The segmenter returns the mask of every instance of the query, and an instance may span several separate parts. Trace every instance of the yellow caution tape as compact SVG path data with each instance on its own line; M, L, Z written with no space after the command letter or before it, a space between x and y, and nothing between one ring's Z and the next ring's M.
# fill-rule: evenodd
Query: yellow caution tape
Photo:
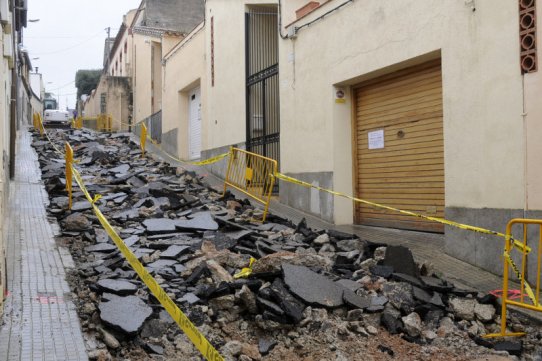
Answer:
M120 237L96 205L95 203L102 197L98 195L93 198L89 193L80 174L75 167L72 166L72 172L77 183L85 195L87 199L92 205L95 214L103 227L130 265L156 298L162 305L183 331L194 345L208 361L221 361L225 360L199 330L195 326L160 286L157 282L141 263Z
M253 265L256 260L255 258L251 257L250 259L249 266L246 268L242 268L242 270L234 275L233 277L236 279L241 278L247 278L251 273L252 275L252 269Z
M448 220L441 218L428 216L387 206L350 196L346 194L323 188L285 175L278 172L275 175L276 178L292 183L309 188L312 188L338 196L349 199L356 202L391 211L436 222L454 227L479 233L493 235L505 238L507 238L506 234L478 227L472 226ZM528 254L532 249L521 242L512 238L511 238L514 247L523 252L524 248Z
M44 134L45 134L49 142L53 147L56 153L63 157L64 157L64 152L57 147L51 139L48 134L48 133L42 125Z
M536 301L536 298L531 286L529 284L527 280L523 279L525 291L535 307L541 307L541 304ZM522 280L522 274L517 266L513 261L509 253L505 251L504 256L507 261L510 265L512 269L513 269L516 276L519 280Z
M159 143L158 143L148 135L147 134L147 139L164 154L169 158L180 163L194 165L196 166L207 165L211 164L216 163L226 157L230 154L229 152L220 154L216 156L200 161L194 161L196 162L182 160L170 154L163 149Z

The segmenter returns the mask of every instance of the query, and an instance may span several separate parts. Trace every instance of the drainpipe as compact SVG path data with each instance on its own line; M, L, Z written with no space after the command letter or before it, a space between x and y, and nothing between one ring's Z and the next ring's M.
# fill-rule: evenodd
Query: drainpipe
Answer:
M16 127L16 117L17 109L16 111L17 99L17 70L18 56L16 38L17 34L16 27L17 29L15 6L15 2L13 1L11 6L12 16L12 25L13 29L12 33L13 59L11 92L10 109L10 134L9 157L9 170L10 178L13 179L15 175L15 161Z

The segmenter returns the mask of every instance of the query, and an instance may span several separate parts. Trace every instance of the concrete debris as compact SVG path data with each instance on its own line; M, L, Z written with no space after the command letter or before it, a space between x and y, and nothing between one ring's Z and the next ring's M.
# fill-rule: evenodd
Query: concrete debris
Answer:
M477 319L484 323L491 322L496 314L496 310L494 306L490 304L480 304L476 303L474 310L474 313Z
M420 275L419 271L414 261L411 251L407 248L403 246L387 246L385 256L383 261L383 265L393 267L395 273L400 273L405 274L414 277L419 277Z
M134 284L130 282L125 280L111 279L102 279L96 283L99 288L103 291L110 292L119 295L128 295L133 294L137 291L138 287Z
M420 316L415 312L413 312L406 316L402 317L403 324L406 332L407 332L409 336L413 337L417 337L421 334L422 328L422 324Z
M123 240L167 294L226 359L251 360L314 359L357 359L362 348L365 360L383 356L365 355L368 340L390 333L396 340L427 344L439 350L454 350L449 355L455 356L457 350L467 358L490 355L493 347L514 354L541 351L538 344L490 343L478 346L480 336L498 329L495 297L459 288L436 275L428 264L416 265L409 249L402 246L387 246L334 230L311 230L304 219L298 224L271 214L265 224L250 221L258 210L251 203L210 187L201 176L187 169L174 167L148 156L141 158L139 149L126 134L97 134L82 130L50 131L51 138L60 141L70 140L89 192L103 196L96 203ZM81 192L74 192L74 207L68 211L63 166L56 161L54 152L47 142L36 142L44 182L51 199L49 210L62 226L62 237L67 240L77 267L71 282L84 330L96 340L96 346L89 350L89 357L96 359L198 359L198 352L182 334L175 322L143 284L99 223ZM379 341L372 350L397 356L402 345ZM249 265L251 258L255 259L249 278L235 279L234 275ZM409 358L431 358L418 352ZM513 321L513 327L521 330L521 322ZM128 350L140 352L140 356L131 355Z
M457 298L452 298L449 303L453 311L460 319L467 320L473 320L475 315L474 311L477 304L477 302L475 299Z
M143 325L143 324L153 313L152 308L136 296L128 296L126 297L114 297L107 302L101 302L99 306L101 320L107 325L128 335L136 335Z
M297 266L283 263L282 267L284 274L284 281L292 293L293 293L307 303L313 305L333 308L338 307L343 305L343 294L345 290L344 286L337 284L328 278L317 273L304 266Z

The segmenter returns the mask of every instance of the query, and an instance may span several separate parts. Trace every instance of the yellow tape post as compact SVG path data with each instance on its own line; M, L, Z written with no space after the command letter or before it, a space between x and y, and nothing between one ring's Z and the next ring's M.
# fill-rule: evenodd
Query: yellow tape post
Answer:
M194 345L208 361L224 361L222 357L214 347L179 308L141 263L120 237L96 205L95 203L100 199L99 195L93 198L85 187L84 182L80 174L75 167L71 166L72 172L77 183L92 206L94 212L104 229L134 270L156 298L162 305Z
M486 234L498 236L506 239L508 237L503 233L494 231L457 222L451 221L441 218L428 216L409 211L407 211L384 205L353 197L343 193L330 190L293 178L277 172L275 173L275 177L281 180L309 188L313 188L323 192L326 192L341 197L349 199L355 202L361 203L386 210L420 218L439 223L461 229ZM514 247L521 251L525 250L528 254L532 249L521 242L512 238L510 238L513 242Z
M68 203L68 209L71 210L72 206L72 177L73 155L73 150L69 143L67 141L65 144L65 153L66 171L65 169L66 175L66 189L68 193L69 202Z
M147 136L147 128L145 124L142 124L141 126L140 145L142 153L142 157L144 157L145 153L145 148Z
M41 114L38 114L38 125L40 133L40 136L44 136L43 135L45 131Z
M34 129L38 129L38 113L33 113L33 125Z

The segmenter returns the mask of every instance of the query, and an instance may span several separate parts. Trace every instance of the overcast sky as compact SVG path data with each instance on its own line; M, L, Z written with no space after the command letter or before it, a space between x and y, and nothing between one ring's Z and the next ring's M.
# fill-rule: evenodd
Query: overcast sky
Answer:
M106 28L111 26L111 36L115 37L120 27L124 15L130 10L138 7L141 0L28 0L28 20L40 19L36 22L28 22L27 28L23 28L23 45L29 52L31 58L40 58L31 60L33 68L38 67L38 71L42 74L46 90L60 96L60 108L64 109L68 105L71 109L75 106L76 90L74 83L76 71L80 69L102 69L104 42L107 35Z

